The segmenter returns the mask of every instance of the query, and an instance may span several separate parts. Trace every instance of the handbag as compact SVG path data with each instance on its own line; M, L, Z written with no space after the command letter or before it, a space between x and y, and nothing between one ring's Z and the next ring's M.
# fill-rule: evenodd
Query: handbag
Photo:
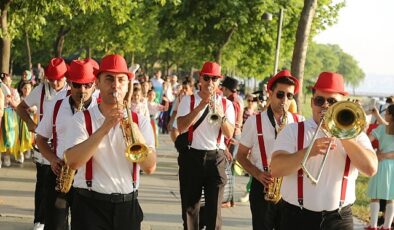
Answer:
M175 147L179 153L183 152L188 150L190 144L188 139L189 131L187 131L177 136L177 137L174 143L175 145ZM204 120L208 113L208 107L207 107L204 112L202 116L200 118L193 126L193 130L196 130L198 127L202 122Z

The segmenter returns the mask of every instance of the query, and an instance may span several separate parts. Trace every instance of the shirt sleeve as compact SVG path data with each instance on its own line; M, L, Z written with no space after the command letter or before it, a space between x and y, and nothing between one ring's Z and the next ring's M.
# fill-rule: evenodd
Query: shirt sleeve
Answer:
M155 139L153 129L151 124L149 120L144 116L140 114L138 114L138 125L141 133L145 140L147 146L153 149L155 149Z
M178 107L177 114L177 118L183 116L184 116L190 113L190 96L184 96L181 100Z
M233 103L227 99L226 100L226 110L225 115L229 123L233 125L235 124L235 113Z
M256 116L254 115L248 117L243 127L241 135L240 143L245 146L249 148L252 148L253 146L253 140L256 135L257 135L256 124Z
M63 150L59 149L59 151L63 152L68 149L88 139L89 135L87 132L85 122L84 116L83 112L79 112L73 115L73 122L71 122L69 127L66 132L66 139L65 143L64 148Z
M369 150L374 151L374 150L370 141L366 133L365 132L361 132L356 138L357 143L358 143L363 147Z
M52 137L53 116L54 106L56 104L52 103L47 107L51 109L48 110L48 112L44 113L42 120L39 123L35 131L38 134L45 138L49 138L48 139Z
M42 84L40 84L40 85L34 88L31 92L24 100L26 104L26 105L30 107L35 106L39 107L40 100L42 88Z

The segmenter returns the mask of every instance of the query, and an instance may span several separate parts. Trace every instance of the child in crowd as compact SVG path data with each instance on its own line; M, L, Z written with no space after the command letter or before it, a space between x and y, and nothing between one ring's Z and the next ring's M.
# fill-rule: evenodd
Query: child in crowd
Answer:
M391 229L391 225L394 215L394 207L393 203L394 197L394 104L390 104L385 113L384 118L388 125L383 124L379 125L369 136L371 141L377 139L379 142L379 148L377 151L377 156L379 161L378 168L378 172L370 179L368 187L368 195L371 199L370 208L370 226L365 229L371 230L377 230L378 215L379 209L379 200L387 200L383 227L381 229L385 230L387 229Z

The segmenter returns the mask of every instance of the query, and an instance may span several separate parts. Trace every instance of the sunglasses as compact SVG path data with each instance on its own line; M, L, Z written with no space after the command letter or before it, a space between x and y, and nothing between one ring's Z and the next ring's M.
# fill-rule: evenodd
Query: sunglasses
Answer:
M219 78L217 77L213 77L205 75L203 77L204 81L209 82L209 80L212 80L212 82L216 82Z
M287 93L286 93L283 91L279 91L276 93L276 97L279 99L282 99L286 96L288 100L290 100L294 98L294 94L289 92Z
M85 88L86 89L90 89L93 85L94 83L93 82L87 83L79 83L73 82L71 83L73 87L73 88L80 89L83 85Z
M330 106L337 102L338 101L334 98L325 98L321 96L317 96L313 98L313 101L315 106L319 106L320 107L324 105L326 101L327 101Z
M254 102L254 100L246 100L249 102Z

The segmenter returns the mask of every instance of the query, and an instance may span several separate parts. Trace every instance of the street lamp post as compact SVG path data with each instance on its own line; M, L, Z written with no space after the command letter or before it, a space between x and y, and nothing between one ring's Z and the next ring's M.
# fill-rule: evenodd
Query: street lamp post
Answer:
M280 48L281 36L282 32L282 28L283 22L284 12L283 8L281 8L279 14L279 18L277 32L276 46L275 53L275 58L273 74L274 75L277 73L278 69L279 62ZM264 13L262 18L265 20L272 20L272 15L269 13Z

